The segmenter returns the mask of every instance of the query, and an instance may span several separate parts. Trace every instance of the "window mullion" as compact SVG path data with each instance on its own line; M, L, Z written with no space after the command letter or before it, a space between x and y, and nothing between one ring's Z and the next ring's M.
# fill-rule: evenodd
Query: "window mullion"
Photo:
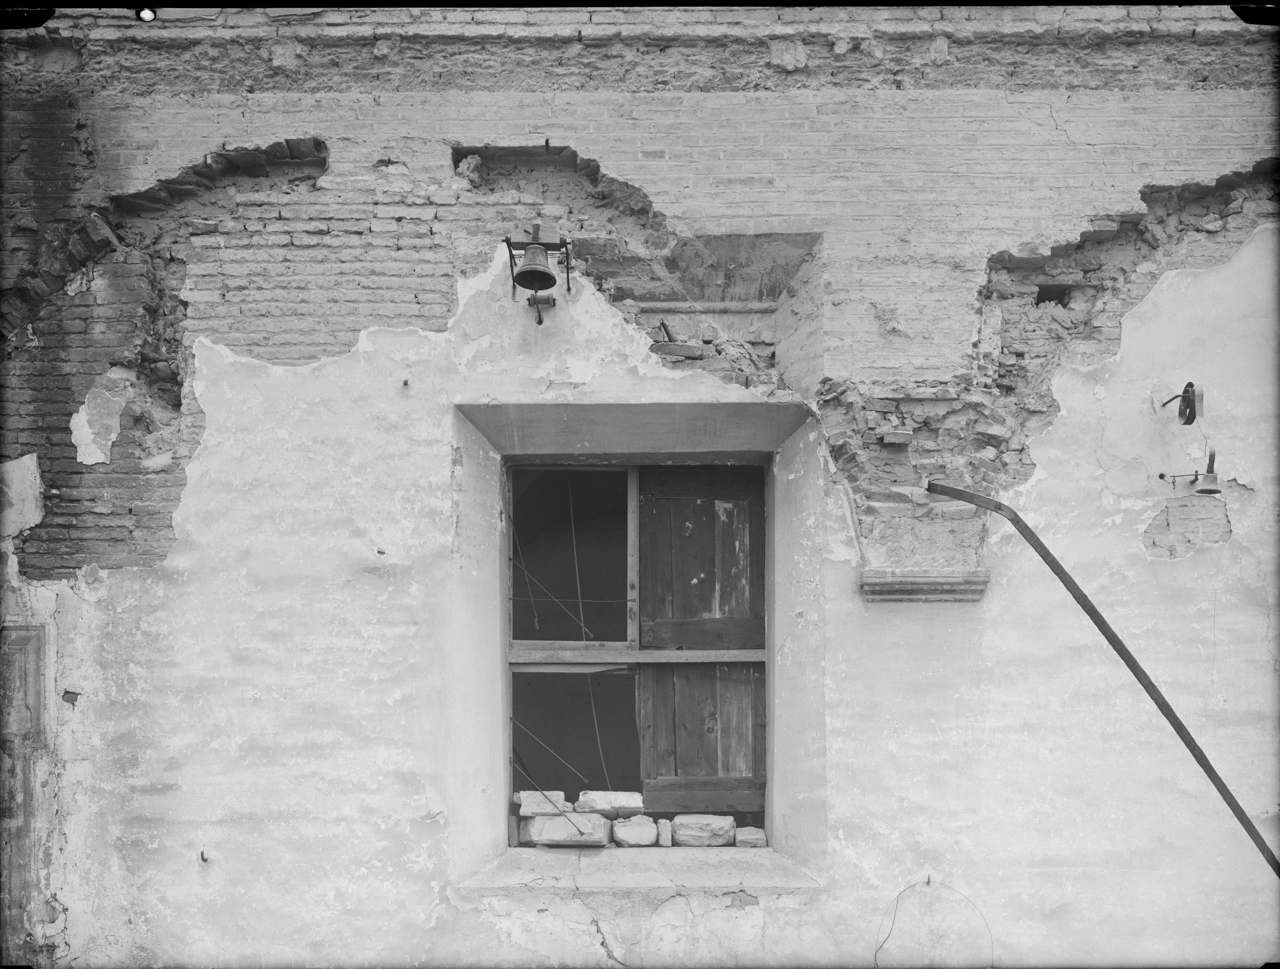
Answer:
M638 574L639 570L639 468L632 466L627 468L627 639L632 648L639 648Z

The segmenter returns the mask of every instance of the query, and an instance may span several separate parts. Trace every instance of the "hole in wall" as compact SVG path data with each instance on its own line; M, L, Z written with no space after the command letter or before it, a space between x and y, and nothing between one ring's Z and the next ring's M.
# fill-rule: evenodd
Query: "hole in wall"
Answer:
M1050 284L1038 285L1034 303L1035 307L1047 303L1056 303L1064 308L1068 307L1072 291L1074 287L1070 285Z

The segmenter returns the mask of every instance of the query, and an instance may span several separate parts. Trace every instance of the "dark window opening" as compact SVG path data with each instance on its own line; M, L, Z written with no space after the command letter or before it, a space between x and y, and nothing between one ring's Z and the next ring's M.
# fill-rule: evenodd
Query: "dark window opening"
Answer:
M511 479L513 500L512 637L517 640L622 641L627 640L627 471L546 470L514 468Z
M515 790L563 791L567 800L575 801L583 790L641 791L640 752L635 715L636 675L630 671L578 673L513 673L512 678L512 703L513 785Z

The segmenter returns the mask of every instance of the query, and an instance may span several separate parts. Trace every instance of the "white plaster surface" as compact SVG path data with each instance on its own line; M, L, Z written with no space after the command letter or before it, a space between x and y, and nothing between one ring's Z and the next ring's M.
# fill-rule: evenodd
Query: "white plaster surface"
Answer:
M860 558L845 493L822 462L818 430L803 426L777 454L771 474L769 848L507 849L500 459L452 408L454 400L747 400L753 393L702 374L674 374L585 282L536 328L495 267L475 280L448 333L371 328L352 353L302 368L273 367L202 340L195 345L196 389L208 423L174 522L178 539L163 569L112 571L43 593L60 631L56 687L80 693L78 705L58 704L59 804L66 822L49 877L67 914L59 934L85 964L790 965L869 964L885 934L878 921L901 892L896 927L879 960L1026 964L1262 964L1280 947L1276 879L1140 688L1032 551L1006 526L993 527L990 589L981 603L864 603L854 590ZM1166 279L1130 317L1120 359L1093 370L1065 369L1054 385L1064 413L1032 446L1041 473L1009 500L1041 534L1148 668L1273 845L1277 842L1276 425L1274 358L1274 230L1258 233L1228 265ZM1142 533L1166 499L1154 474L1204 453L1199 428L1181 428L1150 404L1159 389L1204 380L1233 532L1174 561L1147 558ZM33 599L5 590L6 607Z
M44 512L43 488L40 476L37 453L33 452L12 460L0 462L0 537L9 539L42 521Z

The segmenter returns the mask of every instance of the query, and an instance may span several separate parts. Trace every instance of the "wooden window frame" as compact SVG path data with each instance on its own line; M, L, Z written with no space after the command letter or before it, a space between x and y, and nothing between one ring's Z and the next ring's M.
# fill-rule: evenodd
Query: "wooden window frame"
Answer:
M649 664L677 667L687 664L752 664L750 677L757 680L752 740L754 764L751 776L659 777L645 781L645 810L656 812L760 812L764 807L767 778L764 730L769 719L764 683L767 672L767 631L760 647L748 648L642 648L640 610L640 468L666 465L638 463L568 464L518 461L504 462L503 500L504 546L507 557L505 623L507 673L591 673L628 668L637 672ZM515 582L514 521L511 472L518 468L565 471L627 471L627 641L514 640L514 613L511 594ZM646 745L637 697L637 727L641 732L642 775ZM758 523L760 541L768 542L762 509ZM756 595L764 596L765 577L762 573ZM762 554L757 567L763 570L768 557ZM715 467L724 465L687 462L695 466ZM766 478L770 471L767 465L762 467Z
M587 464L549 464L513 461L505 466L504 512L507 588L512 588L513 574L512 538L514 509L511 503L510 473L514 468L535 467L540 470L577 471L627 471L627 641L592 641L518 640L513 638L510 592L505 603L506 621L507 660L510 672L589 672L585 667L595 666L601 669L643 663L707 663L764 662L764 650L760 648L738 649L689 649L671 650L641 649L639 611L639 473L641 465Z

